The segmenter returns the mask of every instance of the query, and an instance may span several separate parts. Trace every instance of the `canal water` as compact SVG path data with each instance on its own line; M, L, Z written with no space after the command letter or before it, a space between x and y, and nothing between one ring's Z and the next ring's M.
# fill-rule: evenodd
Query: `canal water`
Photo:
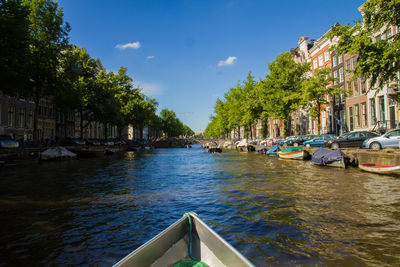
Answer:
M114 263L181 217L186 211L194 211L212 228L257 266L274 265L400 266L400 178L366 173L353 168L345 169L326 168L314 166L308 161L285 161L253 153L225 152L221 154L209 154L198 146L190 149L159 149L138 154L131 152L112 156L0 169L0 266L52 266L77 265L108 266Z

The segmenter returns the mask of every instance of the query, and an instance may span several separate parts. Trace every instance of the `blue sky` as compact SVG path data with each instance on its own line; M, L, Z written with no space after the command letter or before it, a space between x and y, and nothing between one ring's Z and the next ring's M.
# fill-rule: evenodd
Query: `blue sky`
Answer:
M129 74L148 96L155 98L159 104L158 111L164 108L173 109L181 120L195 131L206 129L217 97L221 97L240 80L244 80L250 70L257 80L265 77L268 63L274 60L280 53L296 47L299 38L304 35L316 40L331 28L329 27L337 22L345 24L361 17L357 9L364 1L358 0L261 1L244 1L159 0L116 0L112 1L98 0L59 0L59 4L64 10L64 19L71 24L70 40L73 44L85 47L93 58L100 58L105 68L110 71L117 71L120 66L127 66Z

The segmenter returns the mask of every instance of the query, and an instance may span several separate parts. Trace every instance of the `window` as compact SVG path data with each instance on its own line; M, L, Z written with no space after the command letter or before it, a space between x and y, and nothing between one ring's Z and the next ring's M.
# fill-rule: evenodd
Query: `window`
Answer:
M356 126L358 126L359 128L360 124L360 115L359 108L359 104L355 104L357 105L354 105L355 117L355 122Z
M323 66L323 62L324 64L323 59L323 55L322 54L318 56L318 65L319 67Z
M336 67L337 65L337 57L333 57L332 59L333 67Z
M356 67L357 61L357 57L353 57L352 60L352 69L355 69Z
M376 36L375 40L376 42L380 40L382 40L382 35L381 34L377 36Z
M358 80L354 80L356 81L353 81L353 85L354 93L355 95L359 95L360 92L359 91Z
M388 38L392 37L392 29L390 26L389 28L386 32L387 39Z
M28 126L29 128L33 128L33 111L29 111Z
M20 109L19 118L19 126L20 128L24 128L25 126L25 109L23 108Z
M15 107L9 107L8 110L8 127L14 127L15 125Z
M325 62L329 61L330 59L329 55L329 51L325 51L324 54L324 58Z
M339 70L339 81L340 83L344 81L344 71L342 66Z
M313 61L313 65L314 69L317 69L318 67L317 59L316 57Z
M366 82L363 80L362 79L360 85L361 89L361 93L364 94L366 93Z
M334 85L336 85L338 83L337 78L338 74L337 71L334 71L333 75L334 81Z
M354 139L359 138L360 134L361 133L355 132L357 133L353 133L348 135L348 139Z
M367 115L366 106L366 102L362 103L361 104L361 121L362 127L365 127L367 124Z
M343 62L343 55L339 55L338 58L338 64L342 64Z
M349 107L349 125L350 131L353 131L354 127L354 123L353 112L353 108L351 107Z
M386 135L388 136L392 136L390 137L395 136L400 136L400 130L395 130L390 132Z
M349 70L351 69L351 60L349 59L347 60L346 61L346 69Z

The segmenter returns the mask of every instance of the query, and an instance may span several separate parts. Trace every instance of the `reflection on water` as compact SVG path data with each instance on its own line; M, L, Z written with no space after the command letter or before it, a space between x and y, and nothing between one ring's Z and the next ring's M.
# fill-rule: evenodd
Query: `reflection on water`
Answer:
M283 265L400 265L400 178L370 174L353 169L321 168L304 161L284 161L255 154L228 152L220 154L210 154L197 147L190 149L161 149L138 154L130 152L116 156L28 166L22 169L0 169L0 210L2 217L0 232L0 265L94 265L109 266L178 219L187 211L194 211L216 231L259 267L268 264Z

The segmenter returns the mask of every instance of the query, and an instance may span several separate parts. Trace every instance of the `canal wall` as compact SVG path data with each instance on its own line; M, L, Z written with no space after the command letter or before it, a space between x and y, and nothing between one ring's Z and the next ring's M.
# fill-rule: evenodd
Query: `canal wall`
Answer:
M400 149L396 149L392 148L384 149L378 151L374 150L357 148L342 148L341 150L347 155L351 158L351 161L355 160L356 163L372 163L384 165L400 165ZM215 140L212 140L198 140L199 143L203 145L211 141L216 143L224 149L230 149L223 146L227 142L231 142L228 140L219 139ZM306 150L312 155L318 148L307 148ZM264 146L259 146L256 148L263 147ZM268 149L271 147L267 147Z

